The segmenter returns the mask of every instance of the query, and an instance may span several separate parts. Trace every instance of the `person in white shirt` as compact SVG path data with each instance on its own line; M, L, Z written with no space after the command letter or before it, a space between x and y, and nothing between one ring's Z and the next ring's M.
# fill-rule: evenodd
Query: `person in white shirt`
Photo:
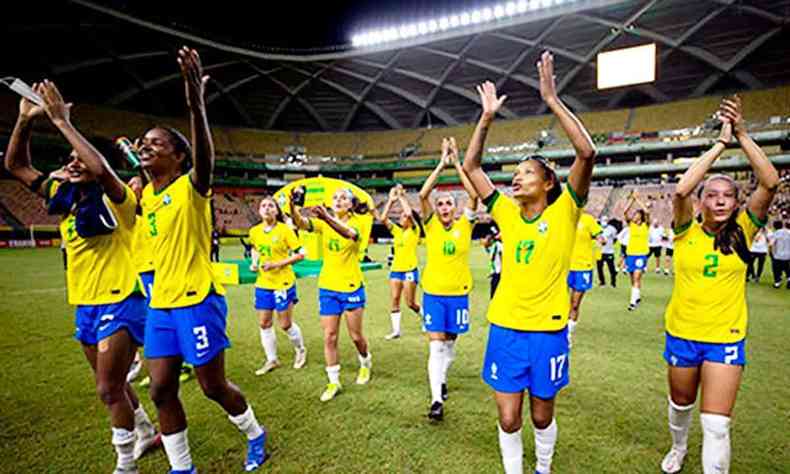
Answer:
M674 232L671 225L666 230L662 238L661 243L664 253L665 257L664 262L664 275L669 275L672 267L672 263L674 248Z
M769 242L771 251L773 275L774 275L774 288L780 288L782 285L783 274L788 287L786 288L790 289L790 230L785 227L782 221L776 221L774 224L774 232L772 238Z
M752 255L752 259L749 263L747 271L747 281L753 281L759 283L764 267L768 251L768 243L769 235L772 239L772 233L764 227L754 237L750 250Z
M602 235L603 243L601 246L601 252L602 258L597 261L597 268L600 286L606 286L606 281L604 271L604 263L608 267L612 288L616 288L616 284L615 253L614 246L618 232L615 226L610 223L605 215L600 218L600 224L603 229Z
M620 245L620 259L618 264L618 268L621 272L625 273L626 269L625 268L626 250L630 237L630 232L628 226L623 226L621 230L617 236L617 240Z
M655 257L655 272L659 274L661 273L661 261L662 239L664 236L664 228L657 219L654 219L650 228L648 236L648 242L650 254L649 255Z

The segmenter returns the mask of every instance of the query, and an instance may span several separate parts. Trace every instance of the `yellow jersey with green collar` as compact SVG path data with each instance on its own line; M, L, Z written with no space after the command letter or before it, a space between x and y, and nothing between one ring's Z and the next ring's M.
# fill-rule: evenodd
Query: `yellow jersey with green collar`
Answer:
M147 221L140 215L136 215L132 243L132 257L135 269L139 273L154 271L152 244L148 229Z
M665 313L666 330L673 336L694 341L713 343L731 343L741 341L746 335L748 315L746 297L746 278L747 266L735 252L725 255L714 249L714 236L707 233L696 219L675 231L673 264L675 276L671 299ZM743 230L749 247L756 233L764 224L746 210L737 216L737 221Z
M427 294L442 296L457 296L469 294L472 288L472 279L469 261L473 224L464 212L460 218L453 221L449 228L445 228L434 212L428 219L424 226L425 231L426 263L422 280L422 288Z
M142 215L147 225L152 247L154 267L156 274L150 306L159 309L180 308L200 304L212 290L218 294L223 295L225 291L212 270L210 259L210 237L212 229L211 202L211 191L206 197L200 194L192 182L189 174L184 174L156 194L151 183L144 188L141 201L142 207Z
M74 214L67 215L59 225L60 236L64 240L68 264L66 272L68 303L74 305L100 305L117 303L125 299L139 287L137 273L132 261L131 248L137 201L133 191L124 185L124 197L122 203L114 203L106 195L102 197L115 216L118 226L109 234L85 238L77 234ZM48 187L48 198L53 198L60 183L52 179Z
M568 185L556 200L534 219L528 220L522 215L520 207L514 200L495 191L485 202L489 212L499 228L503 246L502 271L497 290L489 306L487 317L491 323L510 329L524 331L559 331L566 326L570 307L567 280L577 227L584 203Z
M299 241L294 231L287 225L281 222L276 222L274 226L267 230L265 224L261 223L251 228L249 232L249 242L259 254L259 269L255 287L271 290L286 290L295 284L295 275L291 264L273 270L263 271L263 267L266 263L282 261L287 259L301 248Z
M637 224L631 222L629 225L629 240L626 249L626 254L630 256L644 256L649 254L649 227L647 223Z
M582 213L577 224L576 235L570 266L570 271L587 271L592 270L595 260L594 250L595 244L595 238L602 233L602 229L593 216L587 213Z
M363 285L363 277L361 269L360 254L361 224L353 214L344 224L357 232L358 240L347 239L334 230L331 226L322 220L315 218L309 218L310 231L322 234L322 250L323 262L318 281L318 288L337 292L346 293L355 291Z
M393 242L394 256L391 268L392 272L407 272L416 269L418 264L417 255L417 249L420 239L419 230L413 224L411 228L405 229L393 223L390 230L393 237Z

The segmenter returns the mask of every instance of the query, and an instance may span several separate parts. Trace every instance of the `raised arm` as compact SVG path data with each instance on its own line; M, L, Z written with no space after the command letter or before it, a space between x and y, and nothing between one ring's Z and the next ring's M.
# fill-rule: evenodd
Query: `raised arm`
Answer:
M750 196L747 203L747 209L762 222L767 219L768 210L778 188L780 180L778 172L764 152L747 133L742 114L741 98L736 95L731 100L725 99L722 103L720 112L724 118L730 121L733 125L734 134L749 161L758 182L757 188Z
M206 84L210 76L204 75L200 58L196 50L183 46L179 51L178 63L180 67L185 86L187 106L189 110L193 155L193 168L190 173L190 177L197 191L206 196L210 192L215 157L213 141L207 117L204 97Z
M118 177L105 158L74 126L70 120L70 106L65 103L55 83L45 80L37 91L42 98L45 111L53 124L67 140L76 152L81 162L87 167L89 171L96 179L103 190L112 201L118 203L125 199L126 188L122 180Z
M293 188L290 193L289 201L291 212L291 217L295 226L299 229L308 231L312 231L310 223L307 219L302 216L301 212L301 207L295 204L295 198L296 190L297 189Z
M596 152L592 139L582 123L565 105L558 96L555 83L554 72L553 55L547 51L542 54L541 59L537 66L540 79L540 88L542 99L558 119L560 124L575 150L576 157L569 171L568 181L572 189L580 199L586 200L589 192Z
M478 194L468 175L467 174L459 161L459 156L457 146L455 139L453 137L449 138L450 144L450 153L448 157L449 161L453 165L468 196L467 207L473 211L477 209L478 199Z
M412 220L415 225L420 225L416 218L413 210L405 195L405 191L401 185L398 188L397 198L402 208L402 212L406 214Z
M482 156L488 132L495 118L496 113L505 101L507 96L498 97L495 85L488 80L477 88L483 109L479 120L471 139L464 157L463 168L478 196L485 200L495 192L495 187L482 168Z
M436 167L428 177L424 183L419 193L423 221L427 221L430 216L433 212L433 207L430 201L430 195L437 182L440 175L446 165L447 157L449 153L449 141L445 138L442 142L442 155Z
M710 169L715 161L719 158L732 138L732 125L729 121L725 121L717 141L711 148L695 161L683 175L676 186L672 199L674 228L679 229L693 220L693 192L703 180L706 174Z
M30 151L30 145L34 120L44 114L44 109L23 98L20 102L17 120L9 140L4 157L4 167L13 177L38 194L43 195L43 185L44 179L42 173L33 167ZM39 88L39 84L33 84L34 91Z
M389 230L391 229L392 225L388 217L390 211L396 199L397 191L397 187L393 187L389 193L388 198L382 211L380 214L376 214L376 218Z
M347 239L356 241L359 237L358 232L354 229L350 227L328 212L328 210L322 205L312 208L314 211L317 217L325 222L339 234Z

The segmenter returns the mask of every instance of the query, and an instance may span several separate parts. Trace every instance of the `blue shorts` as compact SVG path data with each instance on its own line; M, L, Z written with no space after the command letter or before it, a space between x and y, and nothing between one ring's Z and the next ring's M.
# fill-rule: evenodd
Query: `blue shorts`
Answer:
M195 366L205 365L231 345L226 333L227 304L224 297L212 292L200 303L188 307L164 309L150 308L145 327L145 358L157 358L179 356L188 363Z
M154 280L154 271L149 271L147 272L141 272L139 275L141 281L144 287L145 292L146 304L148 306L150 306L150 300L151 302Z
M534 332L513 330L491 324L482 373L483 380L496 391L507 393L520 393L527 389L532 396L546 400L553 399L559 391L569 383L569 371L570 359L567 335L567 327L559 331L549 332Z
M568 275L567 282L569 287L573 290L579 292L585 292L592 288L592 271L591 270L587 271L570 271Z
M469 329L469 300L468 295L448 296L432 295L424 292L423 297L423 305L422 309L424 329L428 332L440 332L458 334L466 333Z
M415 269L405 272L401 272L391 271L389 277L390 280L397 280L410 282L419 283L419 270L415 268Z
M359 286L361 287L352 292L338 292L319 288L319 314L322 316L337 316L342 314L343 312L365 307L366 301L366 296L364 286Z
M626 255L626 268L628 273L632 273L636 271L645 271L647 267L648 255Z
M256 310L275 310L280 313L287 310L291 304L295 304L299 302L297 295L295 284L286 290L275 290L259 288L255 287L255 299L254 304Z
M700 367L704 361L742 366L746 364L745 339L732 343L713 343L699 342L676 337L666 332L664 358L668 364L678 367Z
M95 345L100 341L110 336L121 329L126 329L135 344L142 345L144 340L144 332L146 317L146 305L144 297L138 293L134 293L118 303L99 305L77 305L75 313L75 339L86 345Z

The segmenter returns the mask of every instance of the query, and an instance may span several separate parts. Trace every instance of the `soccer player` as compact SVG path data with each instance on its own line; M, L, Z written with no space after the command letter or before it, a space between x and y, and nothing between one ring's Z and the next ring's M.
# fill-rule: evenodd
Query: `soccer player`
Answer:
M505 473L523 473L522 407L527 389L534 436L538 474L549 474L557 435L557 425L554 419L555 395L568 383L569 355L566 326L570 308L568 296L567 276L579 218L589 191L596 149L583 125L561 101L556 91L552 54L544 52L538 65L541 97L556 117L575 149L576 157L570 169L567 187L562 188L556 174L541 157L528 156L516 167L512 181L513 199L498 192L480 165L486 136L497 112L507 96L497 97L495 86L488 81L478 88L483 110L466 154L464 167L500 230L504 249L501 281L488 310L490 329L482 374L484 381L493 388L499 415L499 442Z
M675 227L675 282L671 298L665 313L666 331L665 359L668 365L669 397L668 417L673 446L660 464L664 473L675 473L682 469L685 456L693 406L701 387L700 419L703 433L702 464L704 474L728 473L730 464L730 420L746 361L745 342L747 327L746 275L750 244L758 230L765 225L768 210L779 183L778 173L764 153L747 133L742 117L740 99L736 96L722 102L719 114L724 124L717 142L686 171L677 185L673 199L673 220ZM733 132L748 160L759 184L748 198L744 209L739 209L739 190L735 181L726 175L714 175L704 180L706 174L731 140ZM692 195L702 181L698 194L700 217L695 219Z
M469 253L478 200L474 190L458 160L458 153L455 140L444 138L442 144L442 157L434 170L425 181L419 193L425 230L426 260L422 284L423 292L423 325L428 335L429 344L428 376L431 395L431 404L428 415L431 420L442 421L444 412L443 404L447 397L447 375L455 357L455 344L458 336L469 331L469 294L472 288L472 279L469 263ZM431 194L441 172L448 166L454 166L468 195L467 205L459 219L455 217L457 205L454 197L447 193L438 193L432 205Z
M641 301L641 277L647 269L647 262L649 255L649 232L648 223L650 219L646 206L639 197L638 191L634 190L630 196L624 212L628 226L628 242L626 248L626 269L630 276L632 286L628 310L633 311L638 308ZM634 204L641 208L630 211Z
M319 400L324 402L332 400L341 390L338 348L338 337L341 316L345 315L348 333L356 347L360 366L356 380L359 385L367 384L371 377L372 359L363 330L363 320L366 297L360 262L361 252L362 226L357 216L369 211L360 211L360 204L350 189L340 188L333 194L331 212L322 205L312 208L315 217L306 218L301 215L301 211L291 194L291 215L296 226L300 229L321 234L323 264L318 278L320 320L324 337L324 352L327 374L329 381Z
M759 283L764 269L765 263L769 248L768 243L769 235L764 227L758 231L754 238L750 249L752 257L749 263L747 271L747 279Z
M653 256L655 260L655 274L661 274L661 262L662 240L665 235L665 229L660 223L658 219L654 219L650 227L648 236L649 256Z
M384 338L390 340L399 338L401 334L401 316L400 305L401 295L405 292L406 302L409 308L419 315L422 308L416 302L416 290L419 280L417 249L420 239L419 217L413 211L405 196L402 186L396 186L390 190L388 200L383 209L381 214L377 214L377 218L393 236L393 260L390 273L389 282L391 297L391 316L392 332ZM401 205L401 212L398 224L389 219L388 215L392 206L396 201Z
M225 377L225 349L231 345L226 333L227 307L223 287L214 274L210 261L212 176L214 161L214 149L206 113L204 94L208 76L203 76L200 58L195 50L185 47L178 51L178 61L184 82L192 135L192 147L180 132L168 127L157 126L144 133L140 149L141 165L151 175L151 182L144 188L141 206L152 243L155 277L145 331L145 354L151 379L150 395L158 409L164 447L173 473L195 472L188 443L186 417L179 396L179 373L183 359L193 365L203 393L226 411L230 420L247 438L247 454L244 467L247 472L258 469L266 460L266 434L240 390ZM191 161L191 170L184 171Z
M629 226L627 225L622 227L617 236L617 241L619 245L620 252L620 256L617 268L619 272L625 273L626 269L626 250L628 245L630 234Z
M674 239L675 235L671 225L665 230L665 234L662 238L662 246L664 253L664 257L665 261L664 266L664 275L669 275L672 268L674 251Z
M579 218L568 277L568 285L570 289L570 308L568 324L568 346L572 346L572 339L578 320L580 306L585 293L592 288L593 276L593 248L602 232L601 227L590 213L583 212Z
M260 369L256 370L255 375L262 375L281 366L277 355L276 336L273 326L273 313L276 312L280 328L286 333L294 348L295 352L293 367L297 370L305 366L307 353L300 327L292 318L293 308L298 301L294 273L292 265L304 259L304 252L293 229L285 224L283 214L272 196L268 196L261 199L258 211L263 221L249 230L249 238L252 248L252 262L250 269L258 274L256 282L254 304L259 318L261 343L267 360Z
M137 472L136 458L156 439L156 431L126 378L137 348L142 344L145 320L145 302L132 261L131 244L137 200L134 194L114 173L105 159L74 126L70 119L70 105L64 102L56 86L48 81L32 86L45 102L41 107L22 99L18 118L10 139L4 161L6 170L34 192L46 198L50 212L64 215L59 228L68 259L66 273L68 300L75 307L75 335L94 374L97 393L109 412L112 430L111 440L117 455L115 473ZM33 167L30 155L30 144L34 119L45 114L73 148L69 162L61 172L54 173L59 179L47 178Z
M780 288L782 285L782 273L786 280L787 289L790 289L790 229L786 228L781 220L774 221L774 230L769 241L771 254L772 271L774 279L774 288Z

